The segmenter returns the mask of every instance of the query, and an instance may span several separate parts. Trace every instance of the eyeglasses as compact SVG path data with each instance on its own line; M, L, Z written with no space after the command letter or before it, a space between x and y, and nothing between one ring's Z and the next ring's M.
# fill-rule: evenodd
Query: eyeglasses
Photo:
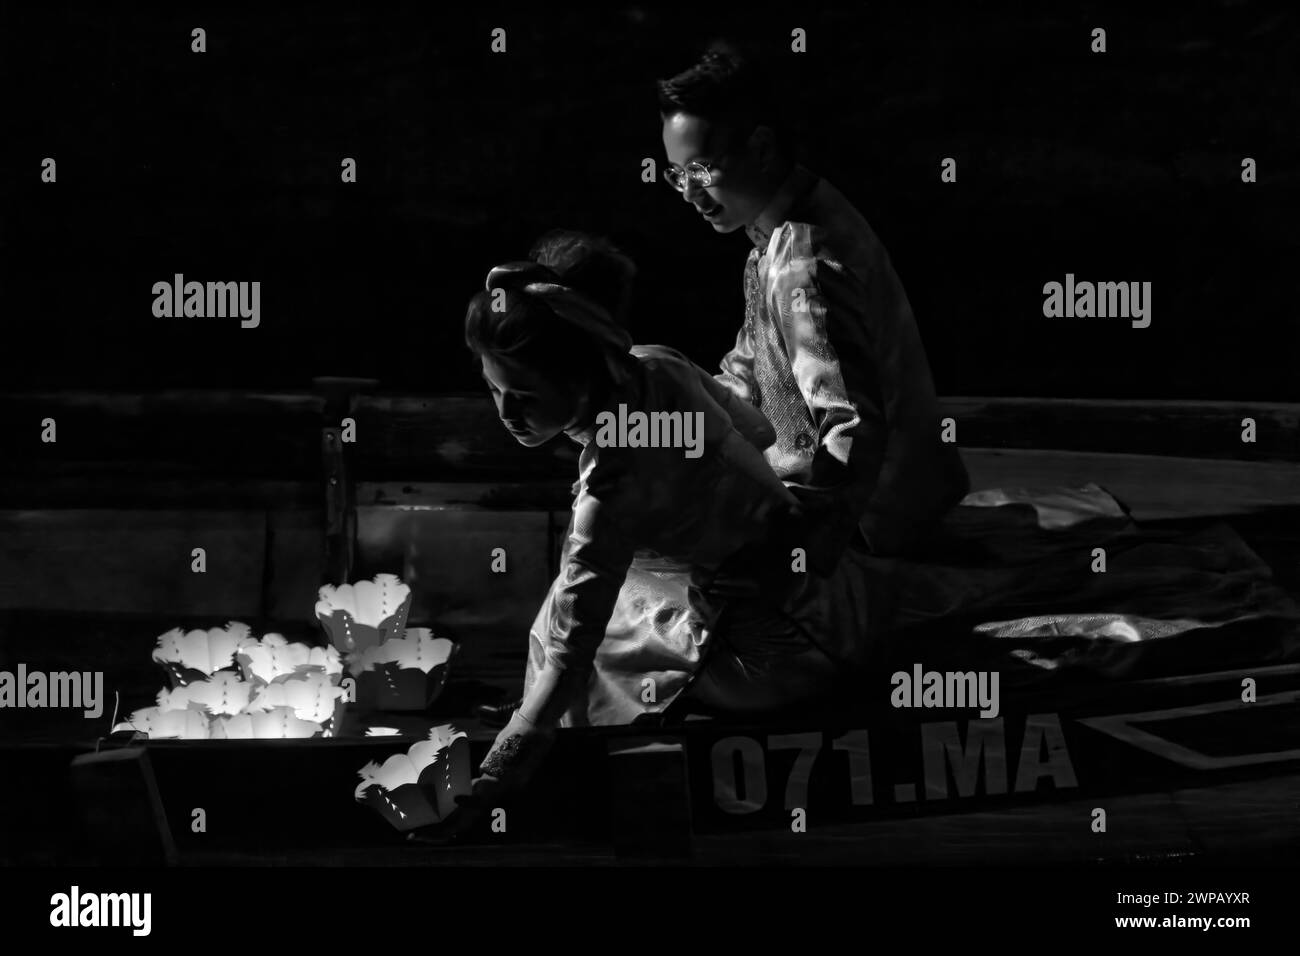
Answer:
M685 192L689 182L701 187L708 187L715 182L722 171L716 163L703 163L692 161L683 167L673 164L664 169L663 175L668 184L679 192ZM759 127L755 125L750 127L744 135L735 137L719 158L724 159L746 148L751 142L754 132Z
M701 187L707 187L713 184L716 171L712 164L705 164L697 162L690 162L684 167L673 164L663 170L663 175L669 185L679 192L685 192L689 182Z

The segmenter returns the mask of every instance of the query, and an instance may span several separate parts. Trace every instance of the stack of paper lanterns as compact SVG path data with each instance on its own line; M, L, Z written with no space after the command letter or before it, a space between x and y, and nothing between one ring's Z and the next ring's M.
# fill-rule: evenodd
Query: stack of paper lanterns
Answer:
M372 579L336 587L321 587L315 611L333 647L342 653L349 676L356 680L356 702L359 709L398 712L421 712L427 710L442 689L451 657L457 646L452 641L434 637L428 628L405 628L411 602L411 589L393 574L379 574Z
M341 716L345 692L342 685L343 666L337 649L290 642L277 632L254 638L248 625L232 621L223 627L201 630L172 629L159 637L153 657L167 672L170 687L159 692L156 706L135 711L128 720L116 725L113 731L134 730L152 739L275 739L329 736Z

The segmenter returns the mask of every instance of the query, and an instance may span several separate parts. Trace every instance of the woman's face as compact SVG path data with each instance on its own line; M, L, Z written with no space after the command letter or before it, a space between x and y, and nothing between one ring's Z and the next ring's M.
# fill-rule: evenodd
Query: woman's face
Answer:
M504 358L484 353L481 357L483 378L487 383L494 399L499 417L512 436L525 447L538 447L556 436L573 421L579 404L577 388L560 386L545 378L532 369Z

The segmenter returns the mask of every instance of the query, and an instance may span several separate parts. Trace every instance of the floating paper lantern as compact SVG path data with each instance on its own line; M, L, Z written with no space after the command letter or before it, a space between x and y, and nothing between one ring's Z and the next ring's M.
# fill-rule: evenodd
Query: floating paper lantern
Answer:
M471 794L470 748L467 735L448 725L432 728L427 740L415 744L405 753L394 754L381 764L371 762L359 771L362 781L355 790L355 799L375 810L397 829L404 832L440 822L457 809L455 797Z
M389 639L402 636L411 604L411 590L394 574L379 574L372 580L343 585L337 588L327 585L319 589L315 612L325 629L333 646L346 654L359 654Z
M235 653L235 660L239 665L245 681L266 684L315 673L325 673L337 684L341 679L343 666L339 651L333 647L311 647L303 643L289 642L280 634L268 633L259 641L246 644Z
M356 680L357 703L360 708L390 711L424 711L433 703L445 685L450 659L459 646L444 638L434 638L430 628L407 628L404 637L386 641L359 654L349 656L347 667Z
M186 632L179 628L175 628L159 636L152 658L165 668L171 687L179 687L211 675L218 671L234 666L236 652L255 643L248 626L239 622L229 622L224 627Z

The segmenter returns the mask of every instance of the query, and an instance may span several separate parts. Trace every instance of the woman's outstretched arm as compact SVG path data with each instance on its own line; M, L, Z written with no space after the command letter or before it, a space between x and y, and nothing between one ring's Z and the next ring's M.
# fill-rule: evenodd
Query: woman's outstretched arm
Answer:
M480 770L504 789L516 789L524 784L546 753L560 717L586 694L592 667L635 550L609 516L607 507L584 485L574 506L574 520L560 572L547 603L551 612L539 637L546 661L509 724L501 731Z

